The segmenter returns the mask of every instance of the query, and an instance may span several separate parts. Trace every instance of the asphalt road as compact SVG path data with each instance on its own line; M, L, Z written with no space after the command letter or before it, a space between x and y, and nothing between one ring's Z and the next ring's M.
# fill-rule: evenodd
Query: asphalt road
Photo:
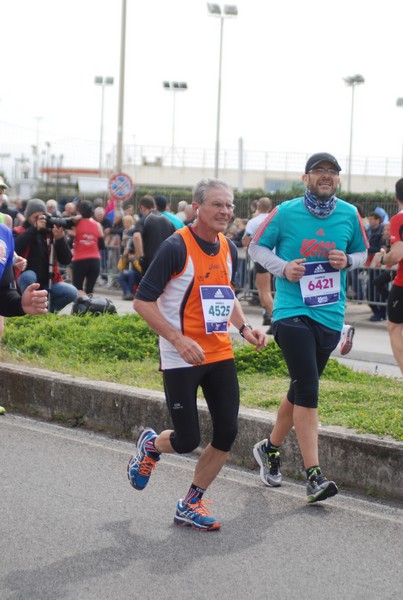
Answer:
M178 600L231 599L322 600L327 599L382 600L402 598L403 584L403 511L401 506L341 494L323 503L306 506L304 485L288 480L277 490L264 487L257 474L233 468L225 468L211 488L209 496L214 503L214 515L222 521L221 532L202 533L173 525L173 517L177 499L187 491L194 467L194 458L164 455L146 490L139 492L132 489L126 478L126 465L134 445L77 429L69 429L10 414L0 418L0 486L1 508L0 533L0 600L86 600L167 599Z

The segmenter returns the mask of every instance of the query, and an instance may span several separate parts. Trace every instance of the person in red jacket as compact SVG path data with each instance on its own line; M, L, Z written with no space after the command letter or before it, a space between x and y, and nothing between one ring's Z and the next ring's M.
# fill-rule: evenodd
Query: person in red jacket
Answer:
M88 201L80 201L77 207L78 212L81 217L76 224L74 232L73 257L72 268L73 284L79 291L79 295L88 294L93 292L95 284L100 273L100 248L104 246L104 238L101 224L93 218L93 209L92 204Z
M391 246L389 252L382 248L377 258L381 264L389 267L393 265L397 265L397 271L388 298L387 310L388 322L388 332L393 353L396 361L403 375L403 177L395 183L396 200L398 207L398 213L391 218L390 223L390 242Z

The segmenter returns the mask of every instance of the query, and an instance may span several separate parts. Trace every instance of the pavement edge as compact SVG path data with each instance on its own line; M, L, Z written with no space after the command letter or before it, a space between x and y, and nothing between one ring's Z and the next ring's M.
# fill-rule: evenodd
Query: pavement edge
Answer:
M163 393L112 383L91 380L34 368L28 368L6 363L0 364L2 402L9 411L23 414L71 426L82 426L94 430L134 439L142 426L151 426L159 431L170 426ZM335 480L340 486L362 494L403 501L403 443L355 433L338 427L323 427L319 431L321 465L327 477ZM241 408L239 418L239 432L230 454L229 462L251 469L257 468L251 450L256 442L266 437L274 422L274 415L258 410ZM301 479L303 471L302 461L295 435L292 431L282 448L283 474ZM199 400L202 447L210 438L211 427L208 411L204 402Z

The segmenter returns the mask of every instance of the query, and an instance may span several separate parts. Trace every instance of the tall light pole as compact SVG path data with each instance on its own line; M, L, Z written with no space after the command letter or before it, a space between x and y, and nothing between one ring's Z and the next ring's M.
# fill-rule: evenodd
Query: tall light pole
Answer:
M33 176L34 178L38 178L38 173L39 151L39 124L42 119L41 115L34 118L37 122L36 127L36 146L32 146L34 158L33 171Z
M396 106L401 107L403 107L403 97L398 97L396 101ZM403 178L403 143L402 145L402 156L401 171L401 175Z
M216 178L218 177L219 165L220 134L220 123L221 101L221 82L222 60L223 36L223 29L224 19L227 17L236 17L238 14L237 6L233 5L224 5L222 8L219 4L213 3L207 3L208 10L211 15L220 18L220 39L219 62L218 90L217 113L216 132L215 153L214 176Z
M172 131L171 154L171 166L173 166L174 159L175 137L175 117L176 95L177 91L187 91L188 87L186 82L179 82L175 81L171 82L167 81L163 81L163 89L173 92L173 106L172 127Z
M104 117L104 94L105 86L109 85L113 85L114 81L113 77L109 77L95 76L94 83L101 86L101 107L100 130L100 136L99 159L99 177L102 177L103 163L103 139Z
M119 90L118 115L117 140L116 165L116 172L119 173L122 171L123 155L123 131L124 109L124 99L125 77L125 59L126 37L126 0L122 0L121 29L120 61Z
M349 147L348 172L348 180L347 189L350 193L351 189L351 180L352 158L352 151L353 131L354 109L354 101L355 87L360 84L362 84L366 81L362 75L357 74L355 75L344 78L346 85L352 88L351 114L350 125L350 143Z

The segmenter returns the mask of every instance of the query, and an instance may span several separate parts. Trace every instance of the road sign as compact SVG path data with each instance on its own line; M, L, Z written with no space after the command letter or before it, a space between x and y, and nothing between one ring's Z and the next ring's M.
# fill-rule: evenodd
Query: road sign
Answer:
M134 189L134 184L130 176L124 173L119 173L112 176L109 181L109 189L111 197L115 200L119 201L123 201L128 200L132 196Z

